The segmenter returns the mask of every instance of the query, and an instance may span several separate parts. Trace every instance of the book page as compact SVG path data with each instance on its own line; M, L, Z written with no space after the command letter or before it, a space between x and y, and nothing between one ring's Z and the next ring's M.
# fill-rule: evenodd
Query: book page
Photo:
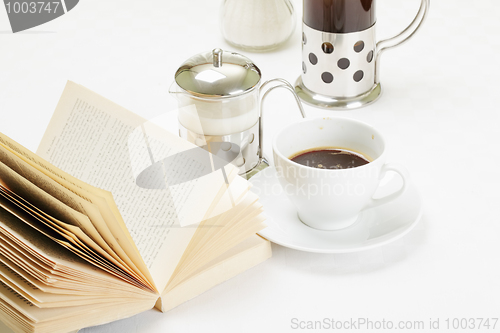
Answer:
M73 252L87 261L93 263L103 271L105 271L125 281L130 286L134 285L138 288L142 288L150 292L155 292L143 285L138 283L133 279L119 270L114 266L110 265L104 261L98 256L93 256L91 252L86 250L75 243L71 243L71 235L65 235L61 233L59 236L54 231L47 228L38 223L30 223L28 215L23 216L7 207L0 200L1 206L6 209L0 210L0 214L3 211L2 218L8 217L10 215L18 220L16 221L21 224L26 223L26 226L32 227L37 231L40 238L46 236L61 246ZM27 258L31 258L38 263L43 263L44 267L53 271L58 268L54 264L43 260L39 256L35 256L32 254L28 254L29 250L18 248L16 253L23 253ZM68 274L72 276L81 276L81 283L90 284L92 277L83 277L82 272L66 270L63 272L61 269L61 276L65 276ZM22 259L19 259L22 261L16 261L16 263L36 274L37 268L30 270L30 265ZM65 249L59 248L59 252L65 252ZM113 280L115 285L119 284L117 280ZM108 278L112 278L110 274Z
M196 230L196 216L200 221L205 209L211 206L224 181L222 171L215 172L188 183L177 183L171 179L166 180L166 185L158 188L139 187L137 183L137 165L152 166L157 162L175 155L180 152L195 148L195 146L166 131L159 136L155 133L155 141L150 138L150 131L146 132L146 120L77 84L68 82L51 121L37 152L42 157L73 176L112 193L119 211L135 243L157 286L166 284ZM225 174L232 175L235 168L229 165ZM192 172L194 168L184 167L185 172ZM183 219L188 220L187 227L182 227ZM162 165L158 164L160 172Z
M10 193L0 185L0 192L4 200L0 201L0 206L12 211L18 211L20 209L31 214L38 215L40 223L44 220L46 225L50 225L57 230L69 241L76 242L81 244L81 249L88 249L87 253L96 259L95 263L101 262L115 271L125 279L137 284L137 278L129 275L127 268L118 262L90 238L83 230L87 230L93 226L89 225L84 228L84 224L89 224L88 218L64 205L59 201L17 174L0 162L0 181L4 182L14 192ZM21 202L22 198L30 198L38 207L34 206L27 202ZM119 269L115 270L113 265L107 264L107 260L112 263ZM39 207L43 207L50 215L41 211ZM62 221L52 217L59 215L62 217ZM143 285L151 289L148 284L143 284L142 282L137 285ZM64 219L65 215L67 219L72 216L74 221ZM99 255L91 255L94 253Z
M25 317L26 322L35 323L41 323L45 322L49 325L55 326L55 320L70 323L78 318L82 325L79 327L91 325L92 324L87 322L94 322L93 317L101 316L102 317L110 317L114 320L128 316L124 315L116 318L117 313L125 312L125 309L131 309L129 316L132 314L138 313L150 309L155 305L156 299L144 300L138 300L136 303L127 301L117 302L113 301L90 305L43 309L37 307L10 288L6 284L0 283L0 313L2 308L12 309Z
M64 204L85 215L89 218L88 225L81 229L89 236L108 254L117 261L119 266L128 272L144 284L154 288L148 280L146 276L142 275L115 239L119 234L114 236L107 225L116 224L114 219L105 221L99 210L98 206L76 194L82 191L76 192L71 191L54 180L27 162L20 156L6 148L0 142L0 164L3 163L18 174L35 185L42 190ZM85 193L86 197L92 197L92 193Z
M55 303L70 300L68 295L72 295L71 301L82 303L84 301L89 304L102 301L102 299L117 298L133 298L138 299L142 298L149 299L156 298L156 293L149 291L143 291L137 288L132 288L130 284L116 279L100 270L91 271L86 266L86 270L89 274L74 270L68 267L61 267L62 259L57 259L57 263L44 261L32 254L31 249L21 250L18 246L18 240L13 238L2 225L0 236L0 279L7 283L1 276L17 276L14 280L10 279L15 285L20 286L16 279L21 280L26 285L31 287L26 291L41 302L52 303L49 307L54 307ZM32 229L24 226L23 233L27 231L31 233L30 238L35 239L37 243L47 244L50 240ZM67 257L69 251L61 251L60 246L56 251L57 255L63 254ZM14 284L9 284L12 288Z
M162 294L166 293L190 276L195 271L208 262L216 258L237 244L254 235L255 233L264 228L263 222L265 218L261 213L262 209L261 205L257 202L258 197L251 193L240 202L236 208L217 217L206 221L202 224L209 224L210 227L198 229L197 233L193 238L191 244L185 252L181 261L168 284Z
M270 242L256 235L253 235L208 263L200 267L192 276L181 283L171 290L163 294L157 303L156 308L164 313L186 301L195 297L218 284L231 278L249 268L271 257L272 253Z

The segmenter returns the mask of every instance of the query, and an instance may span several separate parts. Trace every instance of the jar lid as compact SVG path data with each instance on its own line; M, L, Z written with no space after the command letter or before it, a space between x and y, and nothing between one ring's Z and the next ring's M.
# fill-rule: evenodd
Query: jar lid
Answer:
M261 79L261 73L259 68L248 58L240 54L215 48L212 52L201 53L192 57L182 64L175 74L175 80L179 87L191 94L199 97L208 98L232 97L244 94L254 89L259 83Z

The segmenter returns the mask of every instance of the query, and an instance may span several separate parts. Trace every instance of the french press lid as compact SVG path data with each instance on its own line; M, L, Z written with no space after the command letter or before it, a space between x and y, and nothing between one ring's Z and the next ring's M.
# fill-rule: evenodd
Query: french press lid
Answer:
M261 79L261 71L250 59L240 54L228 51L224 51L217 48L210 52L198 54L190 58L182 64L175 74L175 80L178 86L189 94L204 98L218 98L233 97L247 93L257 87Z

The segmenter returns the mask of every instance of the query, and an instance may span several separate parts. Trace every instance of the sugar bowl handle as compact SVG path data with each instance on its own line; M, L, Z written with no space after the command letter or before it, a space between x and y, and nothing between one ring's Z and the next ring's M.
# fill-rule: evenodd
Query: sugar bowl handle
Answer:
M277 88L283 88L289 90L294 96L298 106L301 114L303 118L307 118L301 102L295 91L293 86L289 82L285 80L280 78L276 78L267 81L262 84L259 91L259 95L261 96L260 106L259 129L259 160L263 160L263 156L264 130L263 124L264 106L264 101L268 95L271 91ZM278 84L270 88L262 95L265 87L271 83L278 83Z
M376 83L380 83L380 57L383 52L388 49L399 45L406 41L415 34L415 33L421 26L427 15L429 8L430 4L430 0L421 0L421 4L418 13L408 27L400 33L394 37L377 42L376 47L377 52L376 55L375 82Z

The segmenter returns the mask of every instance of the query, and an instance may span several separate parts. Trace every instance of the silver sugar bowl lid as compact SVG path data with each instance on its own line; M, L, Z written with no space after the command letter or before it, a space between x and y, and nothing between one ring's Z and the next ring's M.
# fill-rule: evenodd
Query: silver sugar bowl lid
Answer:
M218 48L210 52L198 54L190 58L180 66L175 75L175 80L178 86L187 93L202 98L227 98L234 97L245 94L255 89L259 85L261 78L261 71L250 59L240 54L228 51L224 51Z

